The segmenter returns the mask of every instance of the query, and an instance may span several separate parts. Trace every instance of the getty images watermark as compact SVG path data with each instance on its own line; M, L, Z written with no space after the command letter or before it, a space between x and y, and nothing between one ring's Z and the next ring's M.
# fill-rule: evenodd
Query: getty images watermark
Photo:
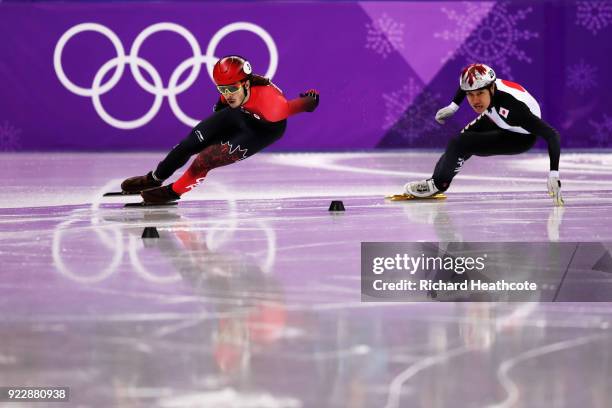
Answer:
M531 243L509 242L487 243L479 242L437 243L433 242L405 243L362 242L361 266L362 301L601 301L612 301L612 258L609 244L595 243Z
M486 253L479 257L426 256L422 254L416 257L405 254L397 254L393 257L377 257L372 260L372 272L377 275L393 271L404 271L413 276L418 272L425 273L435 271L449 271L455 274L460 275L470 271L481 271L485 270ZM456 290L537 290L537 283L526 280L522 282L508 282L504 280L492 282L477 280L448 281L428 279L421 279L417 281L405 279L389 282L382 279L373 280L373 288L378 291L385 290Z

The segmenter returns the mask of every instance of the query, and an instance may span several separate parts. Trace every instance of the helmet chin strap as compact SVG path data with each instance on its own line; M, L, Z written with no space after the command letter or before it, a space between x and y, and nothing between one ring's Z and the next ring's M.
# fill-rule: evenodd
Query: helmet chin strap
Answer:
M241 106L247 101L249 94L247 89L246 86L244 86L242 88L243 95L243 99L240 105ZM246 83L244 84L246 85Z
M493 104L493 99L495 83L492 84L486 87L487 90L490 96L490 101L489 105L486 109L488 110Z

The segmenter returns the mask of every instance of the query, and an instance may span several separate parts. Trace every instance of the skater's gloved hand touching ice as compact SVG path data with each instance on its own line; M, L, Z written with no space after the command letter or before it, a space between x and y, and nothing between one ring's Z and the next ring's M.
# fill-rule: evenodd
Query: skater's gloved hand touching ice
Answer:
M447 119L456 113L459 108L459 104L458 106L455 102L452 102L451 104L439 110L436 114L435 119L438 123L443 124L445 123L446 119Z
M561 190L561 182L559 178L559 171L550 171L548 178L547 184L548 190L549 195L553 198L554 206L564 206L564 201L562 197Z
M299 96L303 98L308 98L309 100L309 105L307 109L305 110L308 112L312 112L318 107L319 101L319 93L317 90L311 89L299 95Z

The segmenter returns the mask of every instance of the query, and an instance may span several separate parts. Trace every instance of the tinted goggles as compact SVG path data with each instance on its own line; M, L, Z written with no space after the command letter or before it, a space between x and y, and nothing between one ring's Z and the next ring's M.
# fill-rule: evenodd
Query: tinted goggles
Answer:
M223 95L229 95L238 92L242 87L242 82L231 85L229 85L217 86L218 91Z

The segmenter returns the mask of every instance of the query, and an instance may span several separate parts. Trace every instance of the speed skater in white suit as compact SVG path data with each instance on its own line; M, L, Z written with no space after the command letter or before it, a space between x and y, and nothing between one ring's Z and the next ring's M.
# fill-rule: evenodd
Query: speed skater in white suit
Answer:
M561 193L561 183L559 177L560 144L558 132L541 119L541 111L538 102L520 84L497 78L493 68L483 64L472 64L462 70L460 77L460 86L452 103L437 112L435 119L442 124L459 109L459 105L466 96L471 107L479 116L448 142L445 152L437 162L432 178L421 181L406 183L404 192L419 198L426 198L447 190L455 175L459 172L465 161L473 155L479 156L510 155L526 152L535 144L538 135L547 141L550 161L550 170L547 182L547 188L556 206L562 206L564 202Z

